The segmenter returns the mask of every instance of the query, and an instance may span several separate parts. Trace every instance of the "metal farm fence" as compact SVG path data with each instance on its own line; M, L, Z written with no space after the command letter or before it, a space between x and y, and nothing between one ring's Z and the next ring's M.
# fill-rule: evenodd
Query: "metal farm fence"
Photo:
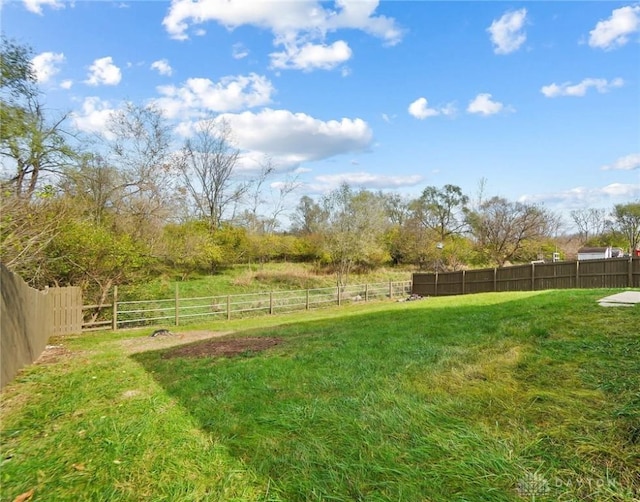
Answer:
M101 305L84 305L86 319L81 331L91 331L109 329L115 330L135 326L166 324L179 325L203 320L240 318L261 315L269 315L321 308L326 306L378 300L406 296L411 293L411 281L392 281L382 283L296 290L289 290L229 295L218 295L180 298L178 285L173 298L132 301L118 301L118 289L114 286L113 299L110 303ZM99 311L100 316L94 315Z

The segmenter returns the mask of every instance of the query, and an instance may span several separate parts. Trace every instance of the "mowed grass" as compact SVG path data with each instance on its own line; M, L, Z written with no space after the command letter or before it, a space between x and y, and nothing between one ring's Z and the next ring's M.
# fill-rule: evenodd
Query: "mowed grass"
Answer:
M283 343L266 351L225 358L165 358L166 350L127 356L118 341L122 334L90 335L62 341L72 354L56 363L29 367L3 393L2 436L2 501L34 489L32 500L231 500L494 501L537 500L636 501L640 493L640 308L601 308L594 301L609 292L590 290L495 294L430 299L408 303L376 303L310 313L210 325L211 329L237 329L236 337L280 337Z

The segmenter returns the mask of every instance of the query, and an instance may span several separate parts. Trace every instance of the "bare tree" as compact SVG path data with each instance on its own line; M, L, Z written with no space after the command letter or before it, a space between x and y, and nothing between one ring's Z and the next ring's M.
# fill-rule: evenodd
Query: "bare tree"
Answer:
M328 216L327 210L320 204L315 201L308 195L303 195L300 200L295 211L291 217L292 221L292 229L295 234L308 235L320 232L326 223Z
M200 217L208 221L211 230L215 230L220 227L226 211L241 200L249 189L249 184L237 176L237 169L240 158L240 150L232 146L231 141L232 132L228 123L223 120L210 119L199 123L194 137L187 140L182 151L180 166L186 188L193 200L196 210Z
M170 128L160 109L152 105L148 106L135 105L129 102L121 109L111 115L107 125L110 140L108 145L111 162L124 174L131 188L136 191L155 190L159 184L168 184L167 180L173 177L172 166L169 157L169 149L172 138Z
M477 211L469 214L468 221L481 252L499 266L504 266L507 261L512 260L523 247L525 242L555 235L559 225L559 220L557 216L538 206L509 201L500 197L494 197L482 203Z
M606 211L603 209L590 208L588 209L572 210L570 213L571 218L576 226L582 243L586 243L590 239L602 236L606 231L610 223L608 220Z
M128 103L125 107L112 115L108 124L108 129L110 134L108 164L116 168L119 174L120 182L113 201L115 211L129 223L129 231L138 236L156 234L160 227L170 216L174 207L175 181L178 177L179 173L175 160L170 153L170 146L172 138L170 128L160 109L154 106L142 106Z
M297 175L287 175L283 181L273 181L266 185L276 175L277 170L271 158L267 158L261 165L260 170L249 183L248 206L241 216L241 222L250 232L258 234L270 234L276 231L280 223L279 218L285 210L288 197L300 186Z
M287 207L287 200L292 193L300 187L300 183L297 175L291 177L287 177L285 180L273 183L270 187L271 200L270 201L270 211L268 216L264 220L264 229L265 233L273 233L279 227L280 223L279 217L283 214Z

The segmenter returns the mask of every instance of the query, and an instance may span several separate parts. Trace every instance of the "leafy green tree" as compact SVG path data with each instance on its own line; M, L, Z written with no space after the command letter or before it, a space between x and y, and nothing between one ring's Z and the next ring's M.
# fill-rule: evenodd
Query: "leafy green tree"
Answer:
M623 235L629 246L629 252L632 252L640 247L640 201L626 204L619 204L614 207L612 214L616 231Z
M114 223L116 213L114 209L122 204L122 199L127 195L123 193L126 185L121 172L107 161L103 156L89 153L82 156L78 165L66 171L66 175L59 185L65 196L72 198L76 207L94 223L100 225L104 225L108 222Z
M421 270L425 270L430 268L434 268L438 257L436 244L439 242L439 235L433 230L424 227L418 218L410 217L403 226L398 228L394 241L391 243L392 247L392 256L396 256L396 261L404 263L410 263L416 266Z
M181 273L183 280L196 271L210 273L215 271L223 261L223 251L220 245L216 243L213 235L210 231L207 222L199 220L176 224L169 223L164 227L163 234L164 250L163 257L165 262Z
M32 52L29 47L21 46L3 37L0 55L1 96L0 111L0 156L2 160L2 171L3 183L18 198L31 199L39 188L43 177L59 175L65 167L74 161L75 153L67 141L68 135L63 128L67 115L53 119L48 117L40 101L34 72L31 61Z
M67 201L56 197L49 189L37 193L33 200L22 199L3 189L0 193L0 259L8 268L17 273L33 287L43 287L48 285L47 262L47 254L48 246L58 233L62 222L71 211Z
M442 270L449 269L458 269L466 257L456 255L455 250L460 249L458 237L467 229L465 216L468 212L468 198L456 185L446 185L441 189L431 186L425 188L420 197L408 203L404 211L395 204L394 219L400 217L401 225L392 244L392 254L395 260L413 264L422 269Z
M406 223L411 214L410 203L405 197L397 193L385 193L379 192L378 195L382 200L389 223L393 226L400 227Z
M47 249L59 231L61 223L68 213L69 207L66 200L60 199L53 185L54 180L66 166L75 161L75 153L66 142L67 135L62 128L65 117L50 120L40 102L35 74L31 61L33 55L30 48L2 37L0 54L0 258L8 267L22 275L31 285L40 287L47 284Z
M436 232L439 240L444 241L448 236L462 233L466 227L465 215L468 210L469 199L458 186L447 184L441 189L431 186L426 187L419 198L411 203L410 207L414 216L424 228Z
M37 94L36 83L36 76L31 61L33 56L33 52L31 48L27 46L18 44L12 40L2 35L0 42L1 46L0 57L0 85L3 93L8 92L11 99L18 100L24 99L24 97ZM3 96L4 100L8 96Z
M117 233L110 228L76 217L63 222L59 232L52 240L47 249L49 282L60 286L71 285L81 286L88 301L103 304L114 285L126 284L145 277L154 260L150 256L147 247L139 241L135 241L130 235Z
M246 263L251 259L250 242L246 229L239 227L234 227L228 224L224 224L213 233L214 241L222 249L222 265L229 265L239 263Z
M347 284L349 275L356 265L369 267L379 265L390 258L384 246L384 236L387 226L387 220L385 216L385 209L380 198L365 190L355 192L346 184L344 184L323 198L323 209L328 216L327 221L323 230L325 248L335 272L338 284L342 286Z

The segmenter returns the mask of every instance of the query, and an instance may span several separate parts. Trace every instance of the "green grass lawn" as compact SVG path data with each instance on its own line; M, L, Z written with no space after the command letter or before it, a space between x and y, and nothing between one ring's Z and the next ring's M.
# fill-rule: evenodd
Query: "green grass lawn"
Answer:
M55 363L28 367L2 393L2 501L33 490L33 500L88 500L455 501L636 501L640 497L640 308L601 308L594 302L608 291L578 290L535 293L488 294L430 299L408 303L385 302L285 316L211 323L209 330L237 329L233 337L278 337L282 343L267 350L225 358L166 358L172 349L127 356L120 343L123 336L147 336L147 331L79 336L60 341L71 353Z

